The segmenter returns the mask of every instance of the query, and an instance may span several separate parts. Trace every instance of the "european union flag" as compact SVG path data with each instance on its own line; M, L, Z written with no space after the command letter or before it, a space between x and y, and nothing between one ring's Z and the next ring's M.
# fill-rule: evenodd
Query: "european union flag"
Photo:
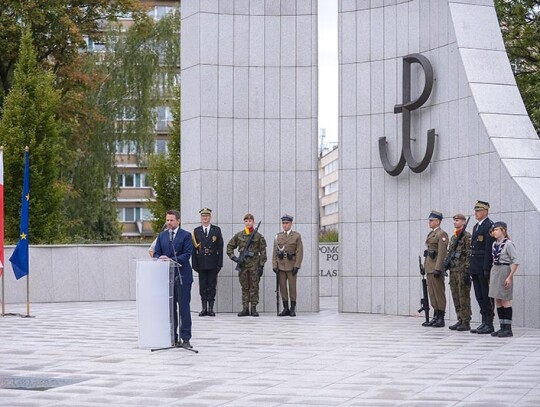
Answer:
M22 198L21 212L20 229L20 236L16 247L10 259L14 272L15 276L17 280L29 274L29 192L30 177L29 160L29 152L26 148L25 155L25 159L24 176Z

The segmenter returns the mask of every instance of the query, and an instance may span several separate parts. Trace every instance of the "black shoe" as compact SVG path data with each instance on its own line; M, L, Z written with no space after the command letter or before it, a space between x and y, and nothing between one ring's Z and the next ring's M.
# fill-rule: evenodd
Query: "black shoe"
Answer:
M256 305L251 305L251 316L255 317L259 317L259 313L257 312Z
M214 301L209 301L208 310L208 316L213 317L216 315L213 309L214 305Z
M463 322L457 327L456 331L470 331L470 324L467 322Z
M493 325L493 316L487 316L486 319L486 323L485 321L484 327L477 329L477 334L490 334L494 332L495 331Z
M181 347L186 348L193 348L189 341L190 340L184 339L182 339L182 342Z
M202 305L201 312L199 314L200 317L207 316L208 314L207 306L208 302L204 300L202 301Z
M513 337L513 333L510 324L506 324L505 329L503 329L500 333L499 331L498 337L504 338L505 337Z
M240 317L248 316L250 315L248 306L246 305L244 305L243 310L238 313L237 316Z
M296 301L291 301L290 315L291 317L295 317L296 315L295 309L296 307Z
M437 320L438 319L438 315L439 311L438 310L434 310L434 314L431 320L427 322L425 322L421 325L424 326L429 327L433 325Z
M461 319L460 321L459 319L456 323L448 327L451 330L457 330L458 327L462 325Z
M471 333L477 333L477 331L484 328L486 320L486 318L483 314L482 316L482 321L480 325L476 328L470 330Z
M289 306L288 301L283 301L283 310L277 315L281 317L285 316L289 316L290 314Z
M445 322L444 318L445 314L445 311L439 311L439 316L438 318L432 326L432 327L437 328L443 327L445 326Z

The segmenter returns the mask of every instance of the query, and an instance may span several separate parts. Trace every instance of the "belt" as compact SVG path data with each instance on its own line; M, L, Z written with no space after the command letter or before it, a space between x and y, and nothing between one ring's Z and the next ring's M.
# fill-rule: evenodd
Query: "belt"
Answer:
M495 262L492 264L497 265L510 265L510 263L501 263Z

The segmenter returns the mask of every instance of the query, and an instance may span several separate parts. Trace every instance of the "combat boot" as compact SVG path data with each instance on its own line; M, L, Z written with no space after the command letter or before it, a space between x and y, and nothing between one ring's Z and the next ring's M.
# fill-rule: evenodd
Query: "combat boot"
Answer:
M477 333L478 331L479 330L484 328L486 320L486 316L484 315L482 315L482 321L480 325L476 328L470 330L471 333Z
M289 316L290 315L289 304L288 306L288 301L283 301L283 310L277 315L281 317L285 316Z
M470 331L470 323L468 322L462 322L456 329L456 331Z
M256 304L252 304L251 307L251 316L255 317L259 317L259 313L257 311L256 306L257 306Z
M239 317L249 316L250 314L247 302L246 304L243 304L243 309L236 315Z
M208 310L208 316L213 317L216 315L213 309L214 305L214 301L209 301Z
M494 332L493 322L494 316L486 316L486 320L485 324L483 328L477 330L477 333L480 334L490 334Z
M434 314L432 319L424 322L423 321L422 326L427 327L432 325L436 319L438 314L436 310L434 310Z
M511 324L505 324L505 329L503 329L500 333L499 331L498 337L512 337L513 335L512 329L511 328Z
M445 314L445 311L441 310L440 309L438 316L439 314L438 318L432 326L432 327L437 328L443 327L445 326L445 322L444 318Z
M199 314L200 317L205 316L209 315L208 314L207 305L209 303L205 300L203 300L202 303L202 308L200 313Z
M462 322L459 318L458 321L454 324L448 327L451 330L458 330L456 329L462 325Z
M295 317L296 315L295 309L296 307L296 301L291 301L290 315L291 317Z

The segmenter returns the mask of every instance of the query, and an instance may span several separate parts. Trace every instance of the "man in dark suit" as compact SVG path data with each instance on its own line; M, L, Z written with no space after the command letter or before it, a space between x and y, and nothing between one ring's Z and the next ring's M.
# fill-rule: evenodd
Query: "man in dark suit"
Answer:
M479 305L482 319L482 323L475 329L471 329L470 333L486 334L494 332L493 322L494 316L493 306L491 300L488 295L489 291L489 282L490 272L492 265L492 246L494 239L490 233L493 222L488 218L488 213L490 206L488 202L482 201L476 201L474 208L477 222L474 226L471 238L470 273L472 278L476 299Z
M157 240L155 248L154 257L164 260L171 260L170 264L174 269L175 280L174 284L173 303L173 308L175 344L184 347L192 347L190 343L192 322L190 312L191 287L193 282L193 278L191 266L189 260L191 256L193 249L191 234L187 231L180 228L180 213L175 210L168 210L166 216L166 224L168 229L160 233ZM178 337L178 313L180 313L181 326Z
M199 275L199 290L201 298L202 306L199 316L215 316L214 307L217 283L217 276L223 265L223 248L224 244L220 228L210 223L212 210L205 207L199 211L202 225L194 229L193 234L193 239L194 251L192 259L193 268Z

